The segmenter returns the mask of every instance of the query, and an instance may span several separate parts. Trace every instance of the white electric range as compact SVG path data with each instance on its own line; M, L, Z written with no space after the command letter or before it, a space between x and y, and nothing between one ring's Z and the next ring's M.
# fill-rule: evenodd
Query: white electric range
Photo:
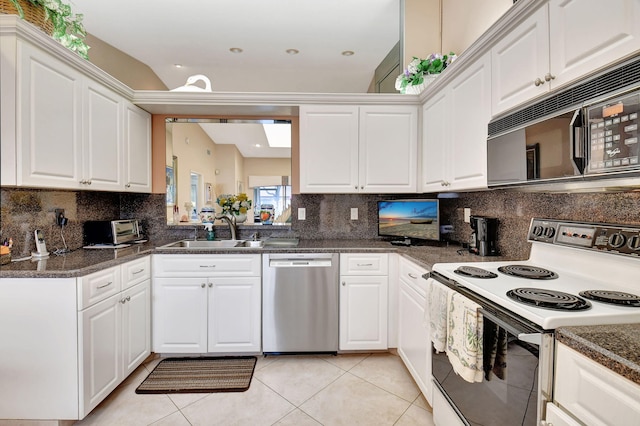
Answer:
M435 386L460 418L462 424L483 424L504 425L513 424L515 414L518 424L537 425L544 416L544 404L551 398L553 373L553 333L556 328L563 326L640 323L640 226L585 223L533 218L527 236L531 246L529 259L521 261L445 263L435 264L426 278L437 281L473 300L481 306L486 330L494 326L508 331L508 354L525 354L523 358L510 357L509 371L520 378L520 383L509 383L509 375L503 382L466 383L452 373L445 357L434 354L432 366ZM466 398L470 391L483 396L474 401ZM514 359L526 359L530 360L518 365ZM529 385L531 394L527 393L523 382ZM497 392L495 388L502 385L505 390Z

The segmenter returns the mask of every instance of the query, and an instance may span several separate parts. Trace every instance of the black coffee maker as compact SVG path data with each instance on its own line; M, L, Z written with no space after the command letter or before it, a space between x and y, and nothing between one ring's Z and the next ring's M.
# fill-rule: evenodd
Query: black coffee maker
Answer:
M498 219L494 218L478 216L470 216L470 225L473 230L469 247L470 252L483 256L494 256L498 255L496 244L497 240L497 231Z

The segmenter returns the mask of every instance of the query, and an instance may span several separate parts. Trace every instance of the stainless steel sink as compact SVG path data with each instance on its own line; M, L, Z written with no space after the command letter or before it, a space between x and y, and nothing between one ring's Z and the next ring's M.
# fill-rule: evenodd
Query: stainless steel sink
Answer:
M268 247L297 247L299 243L299 239L297 238L272 237L265 240L264 245Z
M206 240L183 240L165 245L160 248L198 248L202 249L221 248L225 248L244 247L245 240L216 240L212 241Z

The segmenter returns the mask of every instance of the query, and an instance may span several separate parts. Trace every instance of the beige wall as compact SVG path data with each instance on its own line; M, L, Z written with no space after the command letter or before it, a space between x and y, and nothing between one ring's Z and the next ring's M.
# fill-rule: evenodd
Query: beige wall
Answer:
M166 86L151 69L145 64L106 43L88 33L86 41L90 47L89 54L90 61L103 70L118 80L135 90L167 90Z
M216 178L216 182L215 189L216 195L225 194L238 194L238 183L241 181L244 187L243 176L243 158L235 145L223 144L218 144L216 147L216 169L220 171ZM244 189L246 193L246 188L242 188Z
M476 40L501 16L513 5L512 0L486 0L480 1L458 0L442 0L442 49L445 54L452 51L459 55L466 49Z
M402 65L403 70L414 56L424 58L433 52L448 53L452 51L459 55L484 33L490 26L512 6L512 0L486 0L480 1L458 0L405 0L404 33L404 61Z

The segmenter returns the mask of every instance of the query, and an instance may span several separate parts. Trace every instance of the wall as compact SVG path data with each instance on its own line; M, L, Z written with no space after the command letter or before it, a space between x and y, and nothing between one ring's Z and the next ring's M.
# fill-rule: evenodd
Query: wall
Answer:
M86 42L90 46L89 55L90 61L106 72L131 88L137 90L167 90L167 87L151 69L150 67L134 58L104 42L100 39L87 33Z
M447 52L452 51L458 54L462 53L466 49L476 40L513 5L512 0L489 0L479 1L457 0L442 0L442 51Z
M404 70L413 57L417 57L424 58L428 55L435 52L441 52L441 4L442 0L405 0L404 5L405 10L403 27L404 49L403 62L400 67Z
M291 158L244 158L244 174L245 190L249 191L248 185L248 176L291 176Z

